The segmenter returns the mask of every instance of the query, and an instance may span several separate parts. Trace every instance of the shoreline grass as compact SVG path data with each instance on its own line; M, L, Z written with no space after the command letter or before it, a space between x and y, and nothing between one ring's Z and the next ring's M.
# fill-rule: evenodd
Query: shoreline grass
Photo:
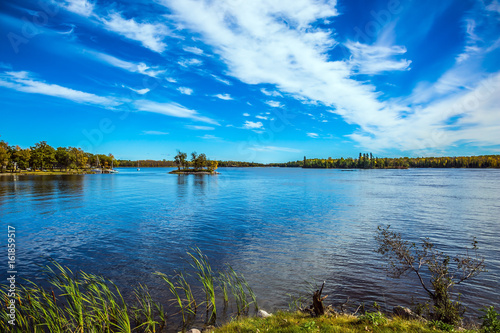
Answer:
M280 311L267 318L249 317L242 317L232 321L214 330L214 333L231 333L270 332L268 333L279 332L317 332L334 333L343 332L348 333L385 332L414 332L425 333L448 332L432 324L417 320L407 320L399 317L387 318L382 322L372 322L363 318L347 314L332 314L319 317L313 317L302 312L288 312ZM479 332L476 330L465 330L462 332Z
M242 274L237 273L228 263L220 270L213 269L206 255L198 248L193 248L187 254L190 271L174 272L173 276L158 272L153 273L164 281L171 296L169 311L177 309L177 313L167 313L164 305L153 297L146 286L140 285L134 290L132 301L125 301L118 287L111 281L101 276L78 271L74 272L54 261L44 269L50 286L46 289L30 281L16 285L15 296L12 296L8 286L4 284L0 285L0 301L3 305L0 309L0 332L70 332L121 333L130 332L146 333L187 331L193 325L204 327L217 333L230 332L424 332L453 332L455 327L439 322L420 319L406 320L399 317L389 317L380 312L366 312L361 315L339 314L330 307L324 316L312 317L310 313L294 311L288 312L279 311L267 318L249 317L252 304L256 314L259 308L255 294ZM489 328L480 330L476 328L465 332L500 332L500 321L494 308L490 307L482 318ZM11 325L12 315L8 307L12 299L15 303L15 325ZM231 307L229 317L223 315ZM202 297L204 301L198 302L195 297ZM221 316L216 312L223 307ZM201 306L206 311L197 311ZM230 317L229 323L224 321Z

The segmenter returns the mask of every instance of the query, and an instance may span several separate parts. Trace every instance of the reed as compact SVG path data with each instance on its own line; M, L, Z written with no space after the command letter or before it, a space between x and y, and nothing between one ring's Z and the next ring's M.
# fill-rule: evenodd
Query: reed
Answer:
M16 326L9 324L9 309L5 306L0 307L0 332L43 333L47 332L96 333L151 333L162 332L167 329L167 315L161 303L154 301L147 286L139 285L133 292L134 300L127 305L118 287L111 281L100 276L83 272L74 272L54 261L44 269L51 289L45 289L30 281L18 285L16 292ZM190 267L195 271L191 274L185 272L175 273L171 276L158 272L154 273L165 282L172 297L169 301L178 308L182 318L183 329L191 321L196 319L198 306L205 304L205 322L212 325L217 322L217 304L223 302L225 309L231 302L230 295L232 295L238 316L247 312L251 304L258 308L255 294L243 276L235 272L230 265L226 265L223 270L213 271L207 256L195 247L188 254ZM0 285L0 301L8 305L10 299L7 285ZM198 290L204 293L204 301L199 303L194 295Z
M156 333L158 328L158 332L162 331L166 324L166 313L163 307L160 303L154 301L147 287L148 286L139 285L139 287L135 289L134 294L138 305L131 308L135 319L136 329L142 328L146 333Z
M190 257L192 261L190 266L195 269L195 273L198 279L202 285L202 289L205 294L206 315L206 320L208 324L214 324L216 320L217 313L216 308L215 285L215 275L212 269L207 256L203 254L199 248L193 248L192 251L187 253Z

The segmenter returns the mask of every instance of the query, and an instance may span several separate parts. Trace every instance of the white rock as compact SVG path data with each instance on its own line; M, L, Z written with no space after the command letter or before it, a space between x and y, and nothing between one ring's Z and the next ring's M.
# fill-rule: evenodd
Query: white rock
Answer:
M265 318L269 317L273 314L270 314L263 310L260 310L258 311L256 316L258 317Z
M201 333L200 330L196 329L197 328L193 328L191 329L186 333Z

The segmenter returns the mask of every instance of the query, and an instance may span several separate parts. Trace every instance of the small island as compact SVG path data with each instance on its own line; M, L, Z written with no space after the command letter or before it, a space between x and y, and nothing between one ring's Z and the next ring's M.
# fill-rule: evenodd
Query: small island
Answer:
M174 161L178 168L177 170L174 170L168 173L171 174L204 174L209 175L220 174L214 170L216 170L218 166L218 162L214 160L207 160L205 153L198 154L195 152L191 152L191 161L187 161L187 154L179 151L175 157Z

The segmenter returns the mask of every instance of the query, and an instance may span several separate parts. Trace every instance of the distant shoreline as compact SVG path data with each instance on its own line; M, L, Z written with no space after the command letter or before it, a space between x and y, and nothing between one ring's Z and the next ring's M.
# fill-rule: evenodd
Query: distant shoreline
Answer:
M55 175L78 175L93 174L97 174L96 172L88 171L73 171L75 172L69 171L22 171L20 172L8 172L0 173L0 176L19 175L25 176L30 175L40 176Z

